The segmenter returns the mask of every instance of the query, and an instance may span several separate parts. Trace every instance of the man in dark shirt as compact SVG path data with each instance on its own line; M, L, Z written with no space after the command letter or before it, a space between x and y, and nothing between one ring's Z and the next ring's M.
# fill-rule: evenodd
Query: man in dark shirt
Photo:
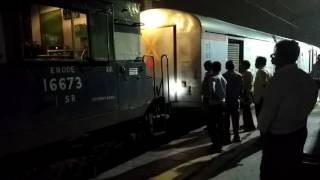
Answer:
M225 127L224 132L225 130L224 143L229 145L230 141L230 116L232 120L233 134L234 134L233 138L233 142L240 142L239 129L239 124L240 98L240 94L243 86L242 75L234 70L234 65L233 61L228 61L227 60L226 65L227 72L223 74L223 77L227 80L226 91L226 114L225 116L226 118L224 123Z

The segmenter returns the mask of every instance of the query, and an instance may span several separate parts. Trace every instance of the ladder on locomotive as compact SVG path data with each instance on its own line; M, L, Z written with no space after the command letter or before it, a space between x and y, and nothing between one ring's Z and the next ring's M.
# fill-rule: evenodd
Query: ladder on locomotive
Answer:
M166 54L161 56L161 62L160 69L161 77L160 82L157 86L156 79L156 73L155 60L153 56L143 56L143 60L145 63L145 58L149 58L149 60L151 60L153 65L152 68L153 89L154 98L152 104L154 112L153 117L156 120L162 121L166 121L170 117L171 111L170 89L169 76L169 60ZM164 84L165 82L165 78L167 81L167 96L165 96L165 88ZM165 131L160 131L155 134L163 134L164 132ZM164 72L164 62L166 67L166 72Z

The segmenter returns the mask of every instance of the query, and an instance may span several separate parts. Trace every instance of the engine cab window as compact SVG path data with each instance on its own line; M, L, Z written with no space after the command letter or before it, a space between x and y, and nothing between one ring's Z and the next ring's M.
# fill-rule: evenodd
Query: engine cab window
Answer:
M23 52L25 60L37 60L42 61L59 60L63 61L68 60L76 60L83 61L89 57L89 48L87 24L87 15L83 13L67 9L57 7L38 5L32 5L24 13L24 48Z
M130 32L120 31L116 28L120 25L116 25L114 36L115 42L115 56L116 60L133 60L139 57L140 55L140 37L138 33L139 32ZM133 27L130 28L134 30L136 29L131 28Z

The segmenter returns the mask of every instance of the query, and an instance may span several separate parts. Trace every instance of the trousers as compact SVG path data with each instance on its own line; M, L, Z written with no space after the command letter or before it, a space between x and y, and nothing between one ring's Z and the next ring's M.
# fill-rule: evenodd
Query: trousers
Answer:
M294 132L287 134L275 135L277 134L268 133L262 134L262 156L260 168L260 179L263 180L285 180L283 179L297 180L301 178L302 167L303 149L306 139L307 135L307 131L306 127L303 127Z

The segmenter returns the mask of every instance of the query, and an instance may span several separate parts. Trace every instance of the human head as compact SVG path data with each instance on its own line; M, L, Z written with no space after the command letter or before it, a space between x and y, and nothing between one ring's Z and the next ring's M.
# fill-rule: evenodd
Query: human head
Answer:
M206 71L210 71L211 70L212 62L208 60L207 61L206 60L204 64L204 68Z
M275 47L275 52L272 56L272 63L277 67L275 68L279 68L289 64L294 64L297 59L298 59L300 52L300 48L297 42L293 40L283 40L279 42L278 42Z
M244 60L243 59L242 64L244 70L248 70L249 69L251 65L249 61L248 60Z
M255 67L258 69L262 68L266 66L267 59L265 57L259 56L256 58L255 65Z
M220 73L221 69L221 63L217 61L214 61L212 64L211 68L214 74L216 75Z
M230 71L234 70L235 67L233 61L230 60L226 62L225 67L228 71Z

